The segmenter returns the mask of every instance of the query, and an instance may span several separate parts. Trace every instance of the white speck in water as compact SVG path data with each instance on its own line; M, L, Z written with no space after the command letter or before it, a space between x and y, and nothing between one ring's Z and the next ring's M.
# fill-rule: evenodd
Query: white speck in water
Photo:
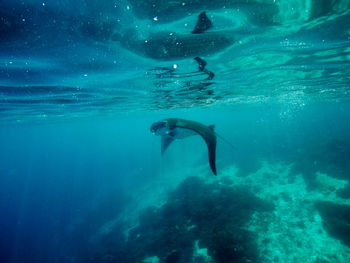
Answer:
M126 7L127 10L130 10L130 6L128 4Z
M82 75L85 77L86 77L89 75L87 74Z
M153 18L154 21L158 21L158 17L157 16Z
M174 64L173 67L175 70L177 68L177 64Z
M42 6L45 6L46 5L43 1L42 4Z

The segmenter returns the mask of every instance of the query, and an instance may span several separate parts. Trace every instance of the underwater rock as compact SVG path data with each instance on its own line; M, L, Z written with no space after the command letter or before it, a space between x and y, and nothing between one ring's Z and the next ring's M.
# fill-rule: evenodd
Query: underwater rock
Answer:
M180 184L173 192L169 193L167 202L161 207L150 207L141 214L139 220L139 225L129 232L129 237L123 246L123 252L118 251L113 257L118 257L118 263L127 263L142 262L142 259L152 256L159 258L160 262L169 263L193 263L204 258L208 260L212 258L216 263L226 263L255 262L259 259L254 236L244 228L254 211L271 211L273 206L256 197L244 187L236 188L218 183L206 183L198 177L189 177ZM205 256L198 257L198 249L205 250Z
M234 189L217 183L207 184L202 181L199 178L193 177L185 180L174 192L170 194L168 202L161 210L163 215L163 219L174 220L177 225L177 230L183 229L182 234L186 236L190 240L192 245L198 238L200 246L208 247L208 254L212 256L217 262L244 262L248 258L254 261L256 254L254 251L254 239L248 232L241 229L249 219L252 213L257 210L268 210L272 208L260 199L253 196L249 191L242 189ZM190 229L191 225L196 227Z
M338 190L336 193L338 197L346 199L350 199L350 183L349 183L343 188Z
M208 244L204 244L212 251L212 256L217 262L228 263L252 262L256 262L258 257L256 249L254 247L253 237L251 235L248 231L239 229L231 228L233 229L228 229L220 230L213 232L209 242L207 239Z
M343 205L327 202L320 201L315 203L315 206L320 213L322 217L323 221L323 225L324 227L330 235L340 240L346 245L350 247L350 205Z
M165 259L165 263L178 263L180 259L180 255L179 251L174 251L168 255Z

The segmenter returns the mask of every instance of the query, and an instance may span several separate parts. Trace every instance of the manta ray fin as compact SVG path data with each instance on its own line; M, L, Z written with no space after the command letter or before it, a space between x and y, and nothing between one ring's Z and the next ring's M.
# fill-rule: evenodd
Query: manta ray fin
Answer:
M196 131L201 135L202 139L203 138L207 145L208 150L209 160L210 167L214 175L217 175L216 166L216 149L217 139L216 134L214 130L215 129L215 125L208 125L210 126L206 126L209 128L210 132L205 132L205 133Z
M204 32L211 28L213 26L212 22L207 16L205 11L204 11L199 14L197 22L195 26L195 27L191 33L194 34L199 34Z
M171 136L167 135L163 135L161 138L161 154L163 155L166 150L169 146L174 140L175 139Z
M210 167L215 176L216 174L217 176L216 167L216 139L214 140L205 140L207 144L209 157L209 161Z

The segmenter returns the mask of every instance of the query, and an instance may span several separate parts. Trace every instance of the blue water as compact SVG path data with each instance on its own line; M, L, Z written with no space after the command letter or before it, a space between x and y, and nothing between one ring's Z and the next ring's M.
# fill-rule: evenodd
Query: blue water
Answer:
M254 211L269 211L274 204L267 200L256 201L258 194L253 188L242 192L225 188L229 167L235 167L237 177L249 177L264 167L265 163L280 163L291 169L293 176L301 175L310 194L321 189L315 182L318 171L348 184L340 191L332 190L342 201L334 198L334 203L348 204L350 171L350 29L349 1L229 1L125 1L63 0L59 1L13 0L0 3L0 261L12 263L31 262L106 262L129 263L158 261L142 261L156 255L161 262L226 262L269 262L259 257L260 248L243 228ZM218 137L217 154L218 176L214 178L210 171L205 144L198 136L175 142L163 158L160 153L160 139L148 130L153 122L170 117L189 119L208 125L215 124L216 132L233 146ZM202 34L191 34L198 15L203 10L212 21L213 28ZM190 258L194 241L199 241L199 247L207 248L212 261ZM349 246L348 239L332 229L325 227L330 236ZM198 70L197 56L207 61L206 71ZM286 259L289 252L285 250L285 256L272 258L277 262L293 262ZM142 214L143 209L153 205L159 207L149 214ZM199 230L181 230L189 221ZM202 210L216 210L217 216L205 216ZM343 233L350 233L345 215L344 223ZM205 185L206 179L215 180L210 188ZM232 215L237 223L234 227L228 220ZM242 243L240 250L227 245ZM347 262L328 259L322 262Z

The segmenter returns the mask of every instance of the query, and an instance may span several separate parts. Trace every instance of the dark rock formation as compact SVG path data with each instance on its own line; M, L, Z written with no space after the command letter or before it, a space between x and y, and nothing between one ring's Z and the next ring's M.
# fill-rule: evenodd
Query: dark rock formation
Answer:
M338 197L346 199L350 199L350 183L349 183L343 188L338 190L336 193Z
M322 217L323 221L323 225L330 235L342 241L346 245L350 247L350 206L346 205L341 205L329 202L320 201L315 204L316 207L320 213Z
M236 189L219 183L206 183L197 177L190 177L180 184L176 190L169 194L168 201L160 208L151 207L144 211L140 217L140 224L129 233L129 237L125 244L124 251L112 256L122 262L140 262L144 258L150 256L157 256L163 262L170 263L191 263L195 241L198 241L198 246L208 248L208 253L217 263L224 263L257 262L258 258L254 237L251 233L244 229L244 227L254 211L262 211L274 209L273 207L251 194L248 190L240 188ZM101 262L105 262L100 256Z

